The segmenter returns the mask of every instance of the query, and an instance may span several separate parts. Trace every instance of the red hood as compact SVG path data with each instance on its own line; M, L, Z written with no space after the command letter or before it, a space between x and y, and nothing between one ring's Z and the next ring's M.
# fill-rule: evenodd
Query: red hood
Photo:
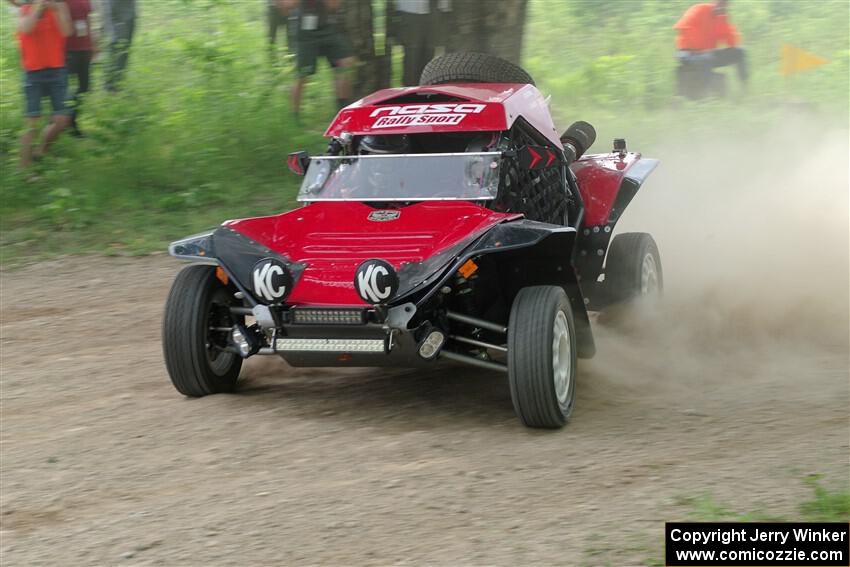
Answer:
M320 202L275 216L229 221L223 224L293 261L303 263L306 267L287 300L290 305L364 305L354 288L355 270L362 262L369 259L382 259L391 263L400 273L407 264L419 263L480 234L500 222L516 219L522 215L498 213L468 202L440 201L419 203L395 210L401 213L397 220L375 221L367 219L374 208L358 202ZM402 284L401 294L407 291Z

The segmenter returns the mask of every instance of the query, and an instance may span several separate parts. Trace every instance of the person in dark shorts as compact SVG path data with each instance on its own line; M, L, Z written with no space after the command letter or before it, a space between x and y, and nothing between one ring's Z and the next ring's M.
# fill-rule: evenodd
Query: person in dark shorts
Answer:
M67 74L65 67L65 40L72 32L72 25L67 5L63 2L55 0L35 0L30 4L21 5L17 26L17 36L20 48L24 73L23 85L26 103L26 129L21 138L21 165L26 168L46 153L49 146L68 124L70 109L66 106ZM37 132L37 125L41 116L41 100L46 97L51 99L52 116L43 133L41 142L37 149L33 148Z
M295 52L298 14L297 8L288 11L286 7L286 0L264 0L266 4L268 31L268 41L269 51L274 54L276 46L278 31L279 28L284 27L288 52Z
M298 117L306 78L316 73L317 61L320 56L325 57L335 70L335 87L338 107L345 107L350 101L350 79L346 71L355 64L352 48L336 20L340 0L288 0L283 3L288 14L293 9L299 9L296 59L298 78L292 90L291 99L293 113Z
M697 4L688 9L674 26L678 33L676 41L677 52L676 57L679 63L677 71L677 87L680 95L695 99L710 95L725 96L725 77L721 74L714 72L715 68L731 65L736 66L740 82L746 87L749 76L745 51L740 46L740 35L735 27L727 18L728 0L717 0L713 2ZM720 43L724 43L729 47L717 48Z
M90 66L96 50L96 40L93 35L89 17L92 11L90 0L65 0L68 7L72 23L72 34L67 38L65 55L66 65L69 75L76 77L77 89L70 103L71 111L70 127L72 135L79 137L83 136L77 121L78 115L84 94L89 91L90 81Z

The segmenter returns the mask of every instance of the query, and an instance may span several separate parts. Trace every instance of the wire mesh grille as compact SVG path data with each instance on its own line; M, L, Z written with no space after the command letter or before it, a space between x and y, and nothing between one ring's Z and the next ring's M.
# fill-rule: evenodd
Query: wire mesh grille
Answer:
M502 212L523 213L527 219L556 224L563 224L568 206L568 198L563 182L561 167L551 167L533 170L520 167L516 157L503 159L499 195L492 208ZM510 149L518 149L526 145L541 145L541 140L536 139L528 133L527 126L517 122L510 131Z

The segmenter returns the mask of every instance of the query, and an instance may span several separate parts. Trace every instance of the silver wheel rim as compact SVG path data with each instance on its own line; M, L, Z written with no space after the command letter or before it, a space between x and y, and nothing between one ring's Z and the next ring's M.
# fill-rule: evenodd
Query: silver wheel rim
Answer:
M571 344L568 324L565 313L559 310L555 318L553 329L553 343L552 347L553 365L553 377L556 396L561 407L566 407L570 387L572 367L571 362Z
M650 254L646 254L643 259L641 269L641 295L654 295L658 293L659 289L659 281L657 265L654 255Z

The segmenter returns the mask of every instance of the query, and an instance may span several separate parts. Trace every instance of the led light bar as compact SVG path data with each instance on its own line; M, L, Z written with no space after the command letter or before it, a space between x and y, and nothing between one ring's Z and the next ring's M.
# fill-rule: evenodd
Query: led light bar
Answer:
M330 309L308 308L296 308L291 311L292 317L292 322L296 324L308 324L349 325L356 325L365 323L365 311L361 309Z
M381 353L385 352L385 339L336 339L314 338L277 338L275 342L275 351L280 352L360 352Z

